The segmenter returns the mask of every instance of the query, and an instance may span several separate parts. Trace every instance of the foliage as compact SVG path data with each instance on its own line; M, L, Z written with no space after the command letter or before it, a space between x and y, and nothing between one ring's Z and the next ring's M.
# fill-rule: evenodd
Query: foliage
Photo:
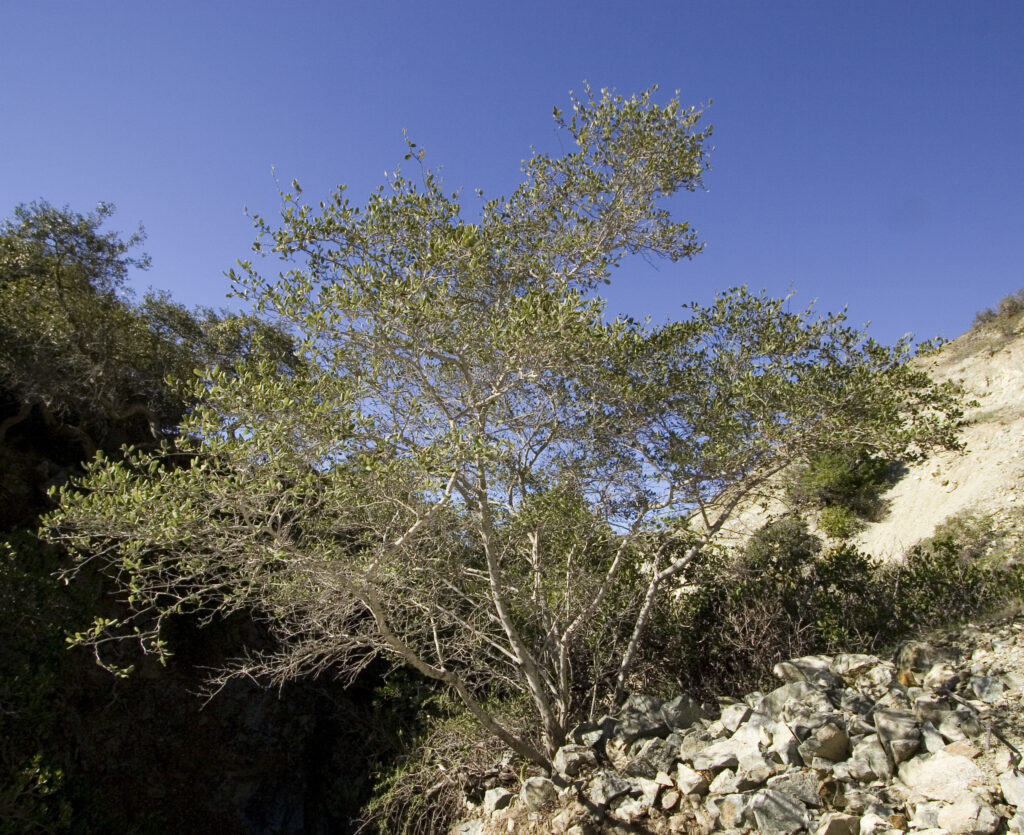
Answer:
M149 258L132 254L143 239L141 231L127 237L101 229L114 213L109 203L86 215L40 203L20 206L0 226L0 818L19 831L64 831L72 816L78 829L87 831L99 806L97 774L83 771L82 745L93 744L102 722L94 705L99 690L106 705L119 693L109 680L97 681L89 657L67 651L66 636L87 624L113 583L88 571L77 584L56 583L55 575L69 567L67 554L41 541L35 533L39 514L50 508L47 489L72 477L98 448L115 457L123 444L153 448L161 438L173 435L190 402L167 376L193 379L193 367L215 360L226 369L258 343L290 362L290 340L254 318L187 310L164 295L149 294L137 305L124 288L130 271L146 267ZM102 810L103 828L119 827L110 808ZM125 812L124 828L140 831L141 819Z
M953 519L930 539L912 548L901 562L879 562L845 544L825 551L798 516L786 516L768 525L753 536L739 556L708 561L693 574L689 593L681 598L676 615L684 645L676 652L683 660L677 677L687 686L709 693L740 693L770 683L773 665L788 658L813 653L844 651L876 652L920 631L975 618L1009 604L1024 602L1024 566L1019 542L1009 550L989 550L1004 538L989 518Z
M1007 553L993 547L1003 539L1003 533L990 517L955 517L939 528L933 536L912 548L903 562L881 568L882 581L889 588L893 615L906 631L974 618L980 613L1024 600L1024 563L1019 543Z
M0 225L0 391L14 408L0 419L0 440L35 411L53 432L78 444L80 457L90 457L99 448L114 454L123 443L153 442L174 432L186 404L179 390L167 384L168 377L187 380L196 366L213 360L227 367L255 341L269 342L280 355L290 356L290 346L284 336L248 317L226 316L207 310L190 311L160 294L148 294L140 304L133 304L124 287L129 271L148 267L149 257L130 254L145 239L141 229L126 239L100 228L113 214L114 206L102 202L87 216L41 202L16 207L12 218Z
M624 698L651 624L675 580L710 546L739 503L772 488L772 477L803 457L842 445L889 457L923 454L935 443L951 443L959 415L957 392L906 366L908 342L887 349L846 326L841 314L818 318L738 287L662 329L623 320L608 322L595 291L627 254L689 257L701 247L687 224L673 221L660 199L699 186L706 163L699 111L655 103L650 92L629 98L587 91L557 123L576 148L558 159L537 152L524 165L525 182L509 197L489 200L472 224L433 172L421 168L419 184L399 173L358 208L340 190L317 208L285 193L280 228L258 218L257 254L283 259L285 269L269 279L245 262L235 284L262 320L294 337L301 361L287 368L259 350L229 370L213 365L196 380L195 407L165 451L93 463L80 491L61 491L62 510L47 522L57 538L119 580L134 614L79 636L100 651L126 637L147 652L163 653L161 626L184 612L204 620L245 611L261 619L277 639L275 649L240 659L222 673L280 680L320 670L353 677L377 656L410 667L454 692L484 729L524 758L545 765L580 715ZM529 703L540 735L516 733L486 707L513 699Z
M497 739L483 734L473 715L464 706L442 695L433 697L419 707L424 727L420 735L409 741L408 747L396 765L378 775L374 795L363 811L363 826L373 831L398 835L425 835L448 831L464 813L466 798L480 803L486 789L498 785L514 786L522 773L522 764L514 763ZM503 724L524 733L528 714L519 704L507 703L488 706L489 711L500 717Z

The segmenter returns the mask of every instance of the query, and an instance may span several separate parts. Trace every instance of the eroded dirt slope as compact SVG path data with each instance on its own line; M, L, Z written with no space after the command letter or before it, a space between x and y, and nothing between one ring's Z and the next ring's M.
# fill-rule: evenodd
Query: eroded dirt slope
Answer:
M855 541L860 548L878 557L895 557L920 540L933 534L937 526L956 514L972 512L990 513L1003 520L1016 516L1024 505L1024 318L1018 317L1015 323L997 322L972 330L947 345L927 362L928 369L937 380L958 380L978 405L969 409L962 439L966 445L965 452L942 452L909 468L905 476L884 495L890 510L884 519L867 527Z

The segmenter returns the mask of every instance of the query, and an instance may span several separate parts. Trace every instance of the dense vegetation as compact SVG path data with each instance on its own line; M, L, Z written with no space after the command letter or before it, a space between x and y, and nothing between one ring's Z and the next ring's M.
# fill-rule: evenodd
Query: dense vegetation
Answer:
M19 207L0 233L0 430L4 498L0 627L0 819L8 832L180 831L197 819L227 831L348 831L359 816L381 832L438 831L460 797L527 768L545 768L575 723L615 708L630 690L721 692L759 684L779 657L849 645L875 650L939 615L959 616L1020 597L1016 546L993 557L991 526L968 520L918 547L901 566L880 565L844 545L826 548L796 514L773 522L735 553L718 536L742 504L784 496L836 538L881 511L878 495L894 464L955 443L960 394L908 365L912 345L879 346L836 315L820 317L737 287L661 328L606 318L597 290L628 254L690 257L701 250L695 233L661 207L662 198L701 186L709 133L695 109L587 91L558 122L575 149L558 158L534 154L515 193L487 202L472 223L409 143L419 182L399 175L357 208L340 191L316 207L302 202L300 188L284 195L280 226L258 218L257 253L286 263L271 279L247 261L233 280L246 314L189 311L163 295L134 301L123 288L141 238L102 231L110 206L85 216L44 204ZM209 778L234 758L259 761L239 784ZM199 715L199 667L216 669L209 712ZM269 696L252 682L279 684Z

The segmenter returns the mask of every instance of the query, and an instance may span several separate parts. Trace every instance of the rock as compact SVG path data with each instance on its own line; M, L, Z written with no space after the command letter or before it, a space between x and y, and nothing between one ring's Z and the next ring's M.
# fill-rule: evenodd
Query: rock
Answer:
M859 835L860 829L860 817L836 812L831 812L823 816L818 826L814 831L814 835Z
M526 807L532 811L536 811L554 802L557 796L557 790L554 784L549 778L539 777L529 777L524 781L520 791L520 798Z
M726 739L710 744L692 758L692 763L694 768L700 771L707 770L717 771L726 768L735 768L738 764L740 758L752 754L759 754L759 748L757 744L740 740Z
M759 833L794 833L808 825L809 817L806 807L798 800L787 793L766 788L754 793L749 800L748 811L754 817Z
M740 790L752 789L762 785L770 778L784 768L779 761L770 761L761 754L750 754L740 758L737 767L737 776Z
M916 717L913 712L897 710L876 710L874 717L874 722L878 737L891 756L893 741L902 740L912 740L916 742L920 739L920 731Z
M952 802L972 786L981 782L983 776L981 771L969 758L941 751L926 757L917 757L901 765L899 769L899 777L908 788L927 798Z
M730 794L718 798L714 805L720 825L726 829L732 829L742 826L747 813L748 799L744 794Z
M709 786L708 780L699 772L680 762L677 767L676 784L680 792L684 795L694 794L703 795L707 793Z
M631 823L644 817L650 808L650 804L648 804L641 799L636 799L628 798L623 801L613 810L612 815L615 819Z
M587 795L591 801L600 806L606 806L617 798L629 793L632 787L630 781L615 772L609 771L601 771L594 776L587 787Z
M712 743L713 739L709 733L702 728L692 730L685 734L679 747L679 758L684 761L691 762L694 757L710 744Z
M1024 811L1024 774L1014 769L1010 769L999 775L999 784L1005 799L1008 803Z
M980 735L982 727L976 715L972 712L965 709L961 709L947 714L943 717L938 726L939 733L949 742L954 742Z
M660 801L660 808L664 811L671 811L677 806L681 798L680 792L675 790L670 790L662 793Z
M862 782L869 782L876 779L889 780L893 774L893 765L881 741L876 734L865 738L855 746L848 764L851 776Z
M552 765L560 775L570 778L578 776L583 770L595 768L597 764L597 758L595 753L591 748L581 745L566 745L559 749L553 758Z
M786 703L792 700L800 701L806 699L809 694L821 692L821 687L805 680L785 684L769 693L759 700L755 708L755 713L774 719L779 718Z
M859 825L859 835L885 835L890 832L890 827L888 819L874 812L868 812L860 818Z
M913 814L911 821L912 825L915 829L929 829L938 827L938 813L948 805L941 801L925 801L914 805Z
M704 712L699 704L689 696L684 694L662 705L660 709L660 714L666 725L671 729L688 729L697 721L704 718Z
M920 740L916 739L903 739L901 740L893 740L890 745L890 751L895 767L910 759L918 753L920 746Z
M661 700L641 694L630 694L615 723L613 734L629 743L641 738L652 737L667 734L669 728L661 711L662 704Z
M998 679L985 675L974 675L969 680L969 685L977 699L990 704L994 702L1002 696L1005 690L1004 684Z
M481 820L471 820L457 824L449 830L449 835L480 835L484 832L485 822Z
M843 685L842 679L830 669L833 660L830 656L818 655L796 658L776 664L772 671L774 675L787 683L791 682L808 681L825 688L837 688Z
M731 733L735 732L740 725L751 715L752 711L751 707L744 703L737 703L724 706L720 719L727 730Z
M719 772L709 786L708 790L710 794L730 794L737 793L741 790L736 772L732 769L726 768Z
M677 746L672 745L664 739L654 738L645 741L638 754L628 762L624 769L625 773L631 776L653 779L659 771L669 772L679 759Z
M901 646L897 653L896 664L901 670L909 670L923 674L929 672L935 665L955 661L956 654L947 647L940 647L928 642L918 641L908 641Z
M881 663L881 659L875 656L866 654L841 653L834 656L829 668L832 672L845 679L855 678Z
M767 788L783 792L792 796L807 806L817 807L822 804L818 793L819 781L817 774L812 770L804 768L798 769L791 769L785 773L774 776L767 781Z
M970 791L959 796L953 804L940 810L937 817L938 827L953 835L995 835L1001 824L1001 819L994 809Z
M636 781L640 788L642 801L648 806L654 806L661 790L662 786L658 781L640 777Z
M515 798L515 794L509 790L499 787L486 790L483 801L483 808L489 812L497 811L508 807Z
M808 765L816 757L833 762L839 762L845 760L850 754L850 741L844 729L830 721L820 727L797 748L801 757Z
M945 748L946 743L933 724L929 720L921 723L922 746L927 753L934 753Z

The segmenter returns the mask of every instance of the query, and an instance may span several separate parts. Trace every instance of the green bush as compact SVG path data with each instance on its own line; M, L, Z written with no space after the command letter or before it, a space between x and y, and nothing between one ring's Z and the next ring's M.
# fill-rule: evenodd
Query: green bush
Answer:
M820 510L818 516L818 528L828 537L841 540L850 538L863 527L863 522L851 508L843 505L831 505Z
M910 550L901 563L882 563L846 544L825 551L801 518L791 515L773 522L754 535L739 555L708 558L699 568L673 614L678 624L680 666L676 679L683 686L703 694L738 693L772 684L772 668L778 661L805 654L842 651L880 652L920 630L951 625L1024 600L1024 556L1019 540L1004 536L987 517L969 517L948 522L934 537Z
M830 451L817 454L798 472L790 493L790 499L796 506L820 509L842 506L861 519L875 520L883 507L880 496L884 487L893 482L898 466L893 462L872 456L860 451Z

